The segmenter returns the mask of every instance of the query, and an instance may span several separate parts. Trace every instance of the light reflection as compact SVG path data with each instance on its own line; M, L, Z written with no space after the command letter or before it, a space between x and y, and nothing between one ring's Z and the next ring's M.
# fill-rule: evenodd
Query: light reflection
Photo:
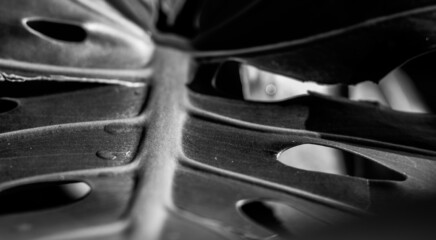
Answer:
M308 91L311 91L334 96L339 95L341 86L339 85L321 85L314 82L304 82L284 76L264 71L252 66L246 65L242 65L240 69L240 73L243 89L244 99L254 101L277 101L308 94Z
M373 102L385 107L404 112L419 113L430 113L429 107L428 107L415 86L413 81L403 70L399 69L394 70L381 80L378 84L372 81L367 81L346 87L340 84L330 85L323 85L308 81L304 82L293 78L265 71L249 65L241 65L240 70L244 100L273 102L308 94L308 91L315 92L329 96L347 98L354 101L360 101Z
M429 108L414 85L413 81L403 70L399 69L394 70L381 80L378 84L371 81L367 81L351 86L346 87L342 85L322 85L312 82L304 82L288 77L261 70L253 66L245 65L241 65L240 72L244 99L252 101L262 101L273 102L308 94L308 91L310 91L335 97L347 98L352 101L369 102L375 103L386 108L398 111L414 113L430 113ZM314 171L343 175L346 173L345 167L352 159L347 155L336 149L319 147L317 148L301 146L290 151L283 152L280 156L280 160L284 163L291 163L304 169L308 168ZM364 166L358 164L354 166L357 171L365 171Z

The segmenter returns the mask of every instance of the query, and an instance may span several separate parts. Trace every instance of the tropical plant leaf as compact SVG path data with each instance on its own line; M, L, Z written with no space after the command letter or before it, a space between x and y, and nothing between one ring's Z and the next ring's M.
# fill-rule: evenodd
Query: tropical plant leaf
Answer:
M329 83L356 83L369 77L374 81L411 56L432 47L434 1L363 1L356 3L345 1L239 1L107 1L5 0L0 3L2 15L0 21L0 149L0 238L11 239L277 239L342 236L353 232L370 234L379 230L369 223L369 232L358 227L362 219L387 215L379 225L391 231L392 213L397 212L411 227L416 214L409 215L404 206L421 205L430 217L434 208L426 208L435 196L435 115L400 112L373 104L315 94L269 103L244 100L238 71L241 62L301 79ZM278 157L283 152L306 144L327 147L343 151L352 167L365 172L334 174L284 164ZM423 80L432 72L421 72L416 62L403 68ZM430 233L429 229L420 227L401 230L402 237L417 233ZM289 23L286 29L276 30L284 22ZM428 65L432 58L427 56L422 61ZM411 212L423 209L410 207Z

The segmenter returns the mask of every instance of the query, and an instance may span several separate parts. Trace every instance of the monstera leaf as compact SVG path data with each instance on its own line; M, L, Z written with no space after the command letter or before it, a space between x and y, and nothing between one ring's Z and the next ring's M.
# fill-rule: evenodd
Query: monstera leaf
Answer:
M369 103L313 93L276 102L249 101L243 97L239 68L243 63L305 81L349 84L369 80L376 82L395 67L433 47L436 1L265 1L163 1L3 0L0 4L0 93L0 238L5 239L275 239L328 237L344 239L357 232L371 239L380 231L389 237L395 225L400 228L396 237L417 236L431 232L425 219L417 216L422 213L432 216L431 202L436 191L435 135L436 117L430 113L406 113ZM308 147L335 149L347 157L347 172L342 174L303 168L280 159L284 151ZM419 61L404 67L423 87L431 74L432 55L427 55ZM291 156L309 162L315 155L297 156ZM361 224L362 219L372 219L376 215L377 222ZM424 95L431 99L431 89Z

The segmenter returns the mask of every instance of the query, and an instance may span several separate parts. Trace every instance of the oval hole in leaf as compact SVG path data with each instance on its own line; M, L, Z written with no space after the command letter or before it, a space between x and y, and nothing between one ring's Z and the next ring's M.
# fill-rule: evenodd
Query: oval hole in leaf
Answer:
M305 95L310 91L334 97L338 97L386 108L402 112L421 113L430 113L435 104L429 96L428 89L434 89L432 81L416 81L417 78L408 65L416 65L417 60L415 59L405 65L406 69L410 74L400 68L395 69L382 79L380 80L379 84L369 81L362 82L358 84L347 86L338 84L330 85L323 85L308 81L303 82L297 79L267 71L265 71L251 65L241 64L240 69L240 81L242 85L243 98L252 101L261 101L274 102ZM227 72L222 82L236 82L234 77L228 77L232 71L227 68L221 67L220 71ZM429 78L434 77L434 71L425 75L419 75L419 79L424 77ZM425 71L425 69L419 68L420 70Z
M329 85L324 85L309 81L302 81L286 76L262 70L251 65L241 64L239 70L240 80L242 84L243 96L245 100L253 101L276 102L291 98L307 95L309 91L319 93L324 95L341 97L340 96L344 95L344 86L339 84Z
M52 20L36 19L32 19L25 21L25 25L32 30L37 33L49 38L60 41L73 42L77 43L78 42L83 42L87 37L87 33L85 29L79 25L68 23L61 22L57 22Z
M302 144L281 152L278 156L278 161L287 166L309 171L320 172L340 175L344 175L362 178L369 180L406 181L406 176L394 170L380 164L374 161L350 152L324 146L309 144Z
M5 113L11 111L16 108L18 107L18 102L10 99L1 98L0 101L0 113Z
M0 192L0 214L4 215L44 210L68 205L78 201L86 197L91 192L91 187L87 184L83 182L46 182L42 183L36 183L19 186L4 190L5 191Z
M348 216L340 214L331 214L331 212L319 212L310 207L312 203L307 202L310 205L300 205L302 208L298 208L281 201L266 199L245 199L237 202L236 205L237 210L246 218L278 235L283 238L286 239L297 236L299 237L312 236L316 233L323 232L335 225L338 226L341 224L351 221L353 219ZM306 237L303 239L312 239L307 237Z
M293 218L292 214L295 210L292 209L288 206L282 203L274 201L258 200L242 200L236 203L236 208L243 216L257 224L271 231L272 232L282 236L290 236L292 235L290 230L286 223L289 219Z
M413 113L432 113L431 106L432 101L429 101L428 96L426 100L425 92L423 89L416 86L417 81L412 79L406 72L400 69L395 69L383 78L378 84L368 81L362 82L353 86L348 86L348 96L350 100L369 103L385 107L395 111ZM428 88L433 88L430 84Z

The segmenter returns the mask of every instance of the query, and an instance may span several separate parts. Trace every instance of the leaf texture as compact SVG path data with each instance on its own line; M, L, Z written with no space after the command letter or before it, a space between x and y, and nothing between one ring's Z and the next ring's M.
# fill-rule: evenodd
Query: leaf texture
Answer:
M334 237L375 216L389 215L388 219L378 218L390 230L392 215L404 217L406 223L415 223L408 213L429 205L435 194L435 118L433 114L416 114L399 112L372 104L316 94L268 103L243 100L240 79L219 70L223 62L236 71L242 62L304 80L349 84L368 79L377 81L392 68L433 46L433 1L362 1L355 3L344 1L199 1L53 1L1 1L0 32L0 148L0 205L14 204L11 209L0 211L0 238L11 239L269 239L311 238L318 235ZM305 144L313 144L341 150L363 159L381 171L379 179L317 172L284 165L277 159L280 152ZM39 190L25 191L40 186L60 185L80 181L91 188L89 194L69 204L48 204L32 202L56 197L57 192L41 191L45 196L31 196ZM404 67L424 81L431 74L424 74L416 63ZM41 208L18 211L25 201ZM70 32L50 32L60 26ZM429 233L427 229L411 228L411 231ZM426 208L428 217L435 212L431 208ZM430 64L431 57L427 56L422 62ZM357 228L356 233L367 233Z

